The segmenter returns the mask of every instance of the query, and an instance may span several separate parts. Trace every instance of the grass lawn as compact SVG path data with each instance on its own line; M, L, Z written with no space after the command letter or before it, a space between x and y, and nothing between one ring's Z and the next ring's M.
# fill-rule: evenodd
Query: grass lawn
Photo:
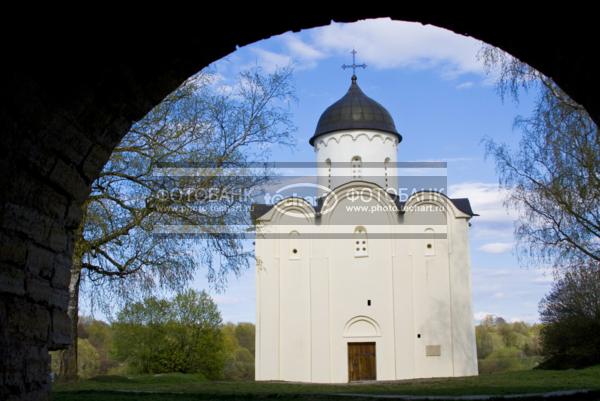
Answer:
M300 398L318 400L332 399L327 394L342 393L397 394L424 395L461 395L535 393L562 390L587 389L600 391L600 365L579 370L550 371L536 370L490 374L466 378L428 379L390 382L330 385L271 382L219 382L203 380L193 375L175 374L131 376L104 376L69 384L55 384L53 390L53 400L57 401L144 400L148 401L193 400L273 399L283 400ZM342 401L347 401L348 398L336 398Z

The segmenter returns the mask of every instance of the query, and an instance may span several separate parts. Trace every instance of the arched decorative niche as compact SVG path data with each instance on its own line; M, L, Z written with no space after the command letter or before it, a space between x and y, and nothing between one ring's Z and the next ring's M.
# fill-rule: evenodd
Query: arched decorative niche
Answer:
M377 322L373 319L367 316L360 315L352 318L346 323L344 330L344 337L352 338L353 337L381 337L381 331L379 326Z
M289 255L289 259L300 259L301 255L300 241L299 239L300 235L299 232L294 230L290 232L288 237L289 241L288 242L289 249L288 253Z
M427 256L431 256L435 255L435 242L434 238L435 230L432 228L426 228L425 231L426 236L424 254Z

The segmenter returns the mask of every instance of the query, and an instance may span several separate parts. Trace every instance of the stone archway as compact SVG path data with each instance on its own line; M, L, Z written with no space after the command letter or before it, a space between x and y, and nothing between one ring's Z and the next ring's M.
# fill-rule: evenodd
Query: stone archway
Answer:
M274 19L249 13L243 17L231 17L224 7L182 22L180 10L171 10L177 18L172 24L162 8L160 18L140 20L112 15L110 19L82 20L62 20L45 15L38 20L30 16L19 28L24 31L34 27L41 34L19 42L7 43L4 49L0 117L2 140L0 210L0 358L0 399L47 399L49 390L48 371L48 350L60 348L69 343L66 313L68 272L72 250L72 233L80 221L80 206L88 193L90 185L108 158L113 148L135 120L140 118L192 73L235 50L236 45L243 45L286 31L325 25L332 21L354 21L358 19L383 16L435 25L475 37L505 50L550 76L577 101L585 106L596 122L600 122L600 83L592 46L595 36L592 12L581 7L576 11L562 10L547 14L495 10L495 19L465 17L466 13L446 14L439 11L400 11L389 13L368 12L339 14L283 15ZM214 28L215 20L224 22L220 28Z

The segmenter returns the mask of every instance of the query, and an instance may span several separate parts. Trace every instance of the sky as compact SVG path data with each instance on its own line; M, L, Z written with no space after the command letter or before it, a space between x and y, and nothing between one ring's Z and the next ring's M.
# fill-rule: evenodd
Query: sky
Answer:
M551 272L542 268L522 267L514 254L513 224L516 214L505 209L502 202L507 192L500 190L493 160L486 160L482 139L487 137L516 146L521 133L512 127L516 115L529 115L533 106L533 94L521 93L519 103L499 97L492 79L476 56L483 43L475 39L455 34L448 30L419 24L378 19L345 24L338 24L276 36L241 48L210 66L224 86L234 80L241 70L258 66L268 72L292 64L297 101L289 104L297 128L295 148L272 147L271 161L314 161L314 152L308 141L314 132L318 118L327 107L345 94L350 84L351 71L343 71L340 65L352 63L350 50L357 49L357 63L366 63L368 68L357 71L359 85L366 94L386 107L391 114L403 139L398 148L398 161L448 161L448 191L451 197L469 197L474 211L481 216L473 218L470 231L472 267L473 311L475 322L489 314L501 316L510 321L523 320L531 323L538 320L538 302L549 291L552 280ZM231 275L225 292L211 292L221 311L224 321L255 321L255 271L252 267L237 277ZM199 271L191 286L197 289L210 289L204 271Z

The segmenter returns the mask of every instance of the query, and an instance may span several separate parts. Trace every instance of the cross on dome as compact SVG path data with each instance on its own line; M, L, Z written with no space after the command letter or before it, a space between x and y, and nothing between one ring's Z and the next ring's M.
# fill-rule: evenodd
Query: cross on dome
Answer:
M354 48L351 52L352 56L352 61L353 61L351 65L344 64L340 67L345 70L349 68L352 68L353 73L352 78L353 81L356 81L357 77L356 76L356 68L361 68L366 69L367 65L364 63L360 64L356 64L356 60L355 57L357 53L357 52Z

